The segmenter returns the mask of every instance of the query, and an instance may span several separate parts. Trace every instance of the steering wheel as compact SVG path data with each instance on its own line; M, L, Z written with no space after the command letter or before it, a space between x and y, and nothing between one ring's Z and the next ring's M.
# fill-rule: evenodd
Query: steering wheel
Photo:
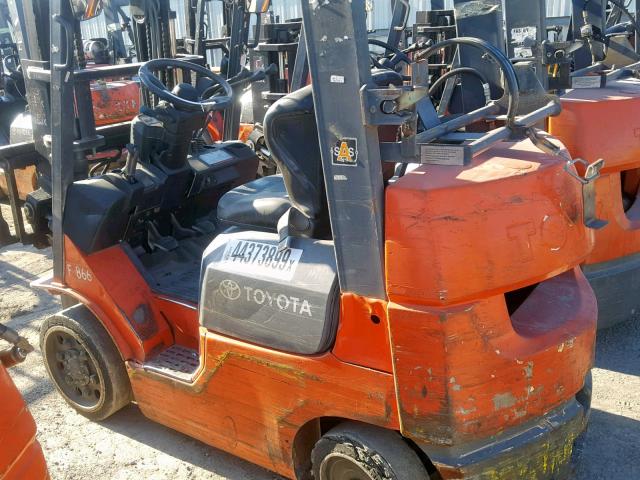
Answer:
M155 59L147 62L142 65L139 70L139 76L142 83L150 92L161 99L171 103L175 108L191 111L213 111L224 110L231 104L233 92L232 88L228 82L221 76L214 73L205 67L184 60L172 59ZM178 96L172 92L154 75L154 71L165 69L169 67L192 71L210 79L223 90L224 94L205 99L200 96L197 101L189 100Z
M385 58L381 61L377 60L374 54L370 51L370 57L373 65L378 68L395 70L395 68L400 62L404 62L408 64L412 63L411 59L406 54L396 47L392 46L387 43L377 39L372 39L368 39L368 44L383 48L387 51L393 52L395 54L389 59Z

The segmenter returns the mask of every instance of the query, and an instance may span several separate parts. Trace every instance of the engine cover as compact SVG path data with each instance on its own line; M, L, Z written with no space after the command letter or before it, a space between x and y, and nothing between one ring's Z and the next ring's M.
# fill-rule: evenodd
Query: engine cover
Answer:
M201 325L211 330L250 342L293 353L313 354L325 351L332 345L337 325L339 298L333 242L298 238L292 239L292 248L278 252L278 235L264 232L229 230L215 238L203 254L199 317Z

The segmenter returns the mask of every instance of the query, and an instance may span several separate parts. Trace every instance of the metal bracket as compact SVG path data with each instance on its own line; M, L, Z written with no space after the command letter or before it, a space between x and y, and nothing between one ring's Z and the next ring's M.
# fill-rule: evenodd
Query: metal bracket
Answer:
M597 218L596 209L596 197L595 182L600 176L600 172L604 164L604 159L597 160L590 164L583 159L578 158L566 161L564 168L567 173L574 178L579 181L582 185L584 217L584 223L587 227L595 230L600 229L607 225L608 221ZM585 168L585 173L583 177L576 172L575 164L582 164Z
M376 88L368 88L365 86L360 90L363 118L365 125L400 125L409 121L415 116L415 105L429 94L427 86Z

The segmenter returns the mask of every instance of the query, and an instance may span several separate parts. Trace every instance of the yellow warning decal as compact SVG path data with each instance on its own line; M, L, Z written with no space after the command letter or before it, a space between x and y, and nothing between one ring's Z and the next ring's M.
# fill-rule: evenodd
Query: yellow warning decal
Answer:
M353 138L343 138L338 140L332 149L332 164L353 166L357 165L357 157L358 153L357 148L357 139Z

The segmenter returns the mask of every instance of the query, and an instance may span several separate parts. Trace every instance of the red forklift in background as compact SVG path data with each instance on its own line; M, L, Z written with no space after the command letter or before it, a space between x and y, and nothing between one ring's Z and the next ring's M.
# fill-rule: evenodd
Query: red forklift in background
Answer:
M133 400L147 417L290 478L325 480L461 478L566 478L588 419L596 316L595 297L579 266L593 248L591 221L582 183L590 184L596 174L582 178L565 162L563 146L534 127L560 110L553 100L525 115L518 115L522 83L507 56L490 44L475 38L453 38L424 48L424 59L445 48L464 46L491 58L505 80L504 95L466 114L437 116L422 77L406 81L396 70L371 68L364 0L301 3L311 84L283 97L271 106L264 118L265 141L282 174L254 180L258 159L251 149L237 140L209 145L199 140L208 113L227 109L233 100L233 89L223 77L184 59L153 59L139 67L142 89L162 101L141 111L131 123L126 166L88 179L80 161L94 145L73 129L73 98L88 73L71 68L65 25L74 15L68 0L51 0L51 60L40 65L39 78L51 86L51 219L54 273L33 285L78 302L42 322L41 347L48 372L61 395L77 412L102 421ZM183 80L200 76L219 88L205 91L185 80L171 89L161 79L170 70L184 71ZM505 125L477 134L464 128L499 115ZM412 163L421 165L410 173L401 167ZM107 67L97 67L91 75L105 74Z
M0 396L2 400L0 408L0 477L4 480L45 480L49 478L46 464L41 447L36 438L36 425L22 397L13 382L7 370L12 367L24 361L33 348L26 339L10 328L0 324L0 339L11 344L11 348L0 350Z

